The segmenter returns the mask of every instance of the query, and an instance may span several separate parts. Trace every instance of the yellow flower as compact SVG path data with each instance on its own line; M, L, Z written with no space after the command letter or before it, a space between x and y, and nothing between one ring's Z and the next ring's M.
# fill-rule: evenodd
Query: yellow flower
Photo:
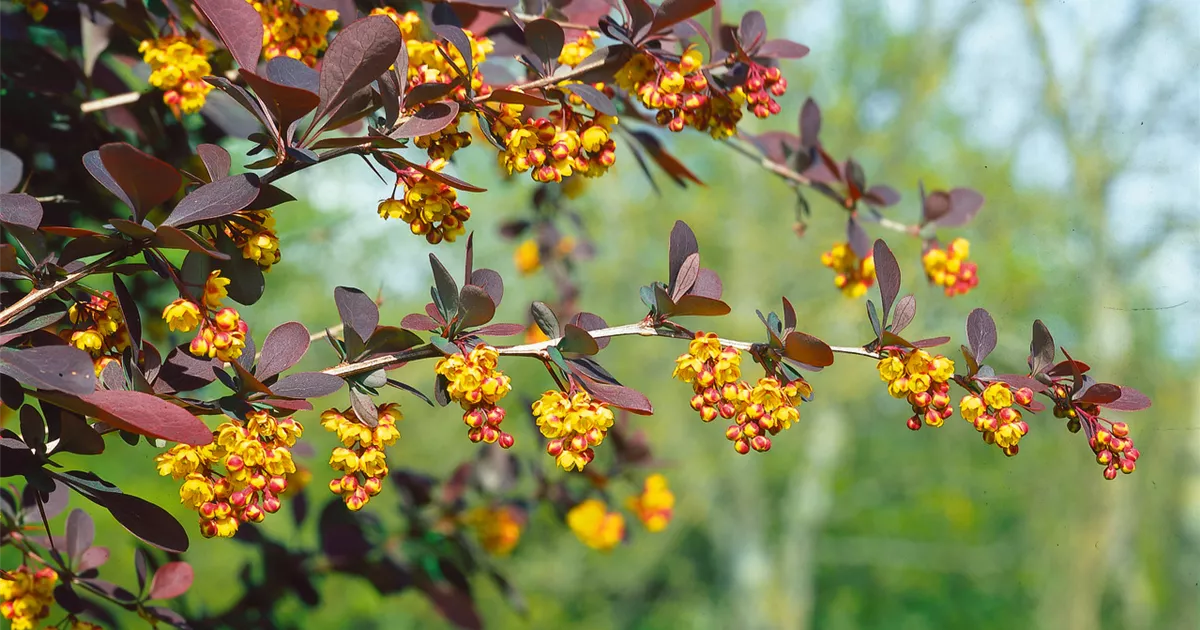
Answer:
M467 515L466 521L474 530L481 545L487 552L497 556L508 556L519 542L522 530L522 520L516 508L509 506L502 506L493 508L477 508Z
M341 470L350 473L359 471L359 457L355 452L347 448L338 447L333 450L329 463L334 470Z
M188 475L186 480L180 489L181 502L192 509L197 509L204 503L213 500L214 496L213 484L206 476L198 473L193 473Z
M608 512L605 503L596 499L588 499L576 505L568 512L566 520L569 527L583 543L597 550L610 551L623 540L625 528L624 519L620 513Z
M73 332L70 339L70 343L79 349L86 351L95 356L102 354L104 347L104 338L95 330L89 329Z
M986 406L984 402L980 397L973 395L969 395L962 398L960 405L960 411L965 420L973 422L986 411Z
M997 382L988 386L983 393L983 399L994 409L1000 409L1012 406L1014 400L1012 392L1005 384Z
M231 280L220 276L220 270L212 271L205 284L203 301L206 308L213 310L220 309L222 300L229 294L227 288Z
M541 262L538 244L534 239L527 239L518 246L514 253L514 262L516 267L520 273L527 275L535 272L541 268Z
M641 494L628 500L630 508L649 531L658 532L666 528L672 517L675 499L664 476L656 473L651 475L645 480L643 490Z
M201 317L200 308L193 302L182 299L177 299L164 308L162 316L167 323L171 331L190 332L199 324Z
M58 574L52 569L45 567L36 571L26 565L22 565L16 569L9 572L10 579L0 579L0 616L10 620L13 630L30 630L36 626L37 622L49 615L50 607L54 602L53 590L58 579Z
M889 356L880 359L877 366L881 379L886 382L891 382L904 375L905 368L904 363L898 358L893 356Z

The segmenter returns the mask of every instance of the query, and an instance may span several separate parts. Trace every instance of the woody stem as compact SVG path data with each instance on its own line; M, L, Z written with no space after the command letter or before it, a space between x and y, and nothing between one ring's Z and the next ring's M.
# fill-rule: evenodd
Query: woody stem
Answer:
M59 290L72 285L102 268L127 256L126 252L121 248L69 274L46 287L33 290L7 308L0 312L0 326L7 324L14 319L21 313Z

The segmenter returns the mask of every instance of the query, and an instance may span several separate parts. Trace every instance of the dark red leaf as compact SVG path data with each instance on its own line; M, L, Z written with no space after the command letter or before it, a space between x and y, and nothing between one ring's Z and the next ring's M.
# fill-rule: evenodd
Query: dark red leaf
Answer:
M899 202L901 198L899 193L890 186L882 185L877 185L869 188L866 192L864 198L869 204L882 207L892 206Z
M929 338L912 342L908 344L915 348L928 348L940 346L950 341L950 337L946 336L939 336L941 337ZM889 333L885 333L886 337Z
M139 310L137 304L118 274L114 273L112 277L114 292L120 310L126 324L126 328L135 359L138 355L138 351L142 346L142 328Z
M893 253L883 240L880 239L876 241L873 249L876 272L881 296L884 324L886 325L891 308L899 292L901 284L901 273L899 265Z
M269 405L276 408L291 411L310 411L314 408L312 404L302 399L287 399L266 398L255 401L264 404Z
M635 39L639 39L647 31L654 21L655 15L654 9L644 0L622 0L623 3L630 16L631 20L629 25L629 30L633 35Z
M252 70L257 68L263 44L263 24L262 19L252 6L243 0L196 0L197 5L212 24L227 49L241 68Z
M147 543L166 551L180 553L187 551L189 544L186 531L177 520L162 508L136 496L113 492L97 492L88 497L108 510L117 521L135 536Z
M259 380L264 380L280 373L292 367L302 359L310 344L310 335L307 329L299 322L287 322L276 327L267 335L263 342L259 359L254 374Z
M0 195L0 221L10 224L24 227L35 230L40 226L43 215L43 209L40 203L32 196L21 193L6 193Z
M164 564L155 572L151 581L148 599L171 599L185 594L193 583L194 573L192 566L186 562L177 561Z
M318 72L301 61L284 55L280 55L268 61L266 65L266 78L275 84L303 90L315 94L319 92L319 84L320 80Z
M247 70L243 69L241 75L252 89L262 100L271 116L276 122L281 133L286 133L290 125L310 112L318 106L320 99L315 93L306 89L281 84ZM270 64L284 59L308 68L302 62L285 56L281 56L271 60Z
M860 260L865 258L872 253L871 246L871 242L866 232L857 220L852 217L847 220L847 240L851 249Z
M95 535L95 526L93 521L87 513L77 508L70 512L67 519L65 533L66 537L67 553L72 560L79 560L85 551L92 546Z
M526 329L525 325L508 323L491 324L475 330L473 334L480 336L510 336L523 333Z
M201 159L209 175L209 181L215 181L229 176L232 163L232 159L229 153L223 148L217 145L204 143L197 146L197 153Z
M504 287L502 278L499 273L491 269L476 269L471 273L470 280L470 284L483 288L491 299L494 304L498 307L501 303L504 292Z
M1100 405L1106 405L1117 400L1122 397L1122 392L1120 387L1116 385L1108 383L1095 383L1084 392L1078 399L1079 401L1089 403Z
M488 294L483 288L472 285L466 285L460 290L459 299L459 312L463 326L469 327L482 326L491 320L495 314L495 305Z
M562 339L557 345L560 351L576 353L586 355L591 355L595 354L599 351L599 347L595 339L586 331L582 328L573 324L569 324L563 325L562 335Z
M106 563L110 556L109 549L102 547L90 547L82 553L76 566L76 571L82 573L99 567Z
M808 98L803 105L800 116L800 129L801 147L810 148L817 146L821 124L821 115L819 107L812 98Z
M569 323L579 327L589 332L602 329L608 326L604 319L597 315L587 312L580 312L570 318ZM603 350L609 343L612 338L604 337L595 339L600 350Z
M459 112L459 105L453 101L445 101L431 104L424 106L391 134L392 138L414 138L433 134L438 132L454 122Z
M76 399L56 394L46 399L65 408L103 421L110 425L138 434L170 441L199 446L212 443L212 431L198 418L182 408L150 394L134 391L100 390Z
M969 188L955 188L949 192L949 199L950 207L949 212L937 220L938 225L944 227L958 227L966 224L972 220L982 207L985 198L978 192Z
M1110 409L1122 411L1137 411L1151 407L1151 401L1148 396L1137 390L1131 387L1124 386L1120 386L1120 397L1116 400L1103 405Z
M151 241L156 246L168 249L178 249L202 254L218 260L229 260L230 256L213 248L210 244L188 231L179 229L172 226L163 225L158 227Z
M925 223L936 221L951 211L951 202L949 194L943 191L933 191L924 197L922 208L922 216Z
M607 96L592 85L584 83L572 83L560 86L580 97L586 104L599 113L614 117L617 113L616 107Z
M997 341L997 332L995 324L991 316L985 309L975 308L968 316L966 326L966 332L969 347L973 356L978 363L982 364L986 358L995 348Z
M291 398L316 398L331 394L339 390L344 383L341 378L320 372L300 372L286 376L270 388L275 395Z
M693 253L686 258L680 268L677 275L670 279L670 293L672 300L676 302L693 287L698 277L700 268L698 253Z
M664 0L656 9L650 32L660 32L678 23L693 17L714 7L716 0Z
M671 310L671 315L678 316L720 316L730 313L729 305L720 300L702 296L692 293L679 299Z
M784 341L784 356L798 362L817 367L825 367L831 365L834 361L834 356L830 347L823 341L813 336L803 332L793 331L787 335Z
M767 30L766 20L763 14L755 9L743 15L738 31L738 39L746 51L753 55L764 42Z
M76 395L87 395L95 390L96 383L94 367L91 358L87 353L72 346L39 346L25 349L0 348L0 374L8 375L23 384L33 388L58 391Z
M1082 374L1090 370L1090 366L1083 362L1075 360L1063 360L1046 371L1046 374L1053 377L1062 377L1074 375L1076 372Z
M140 239L153 237L155 230L142 224L127 220L121 219L111 219L110 224L115 230L134 239Z
M607 384L593 381L589 379L583 379L583 385L592 395L596 399L615 407L621 408L638 415L652 415L653 411L652 404L645 395L634 389L618 385Z
M718 274L711 269L701 268L696 281L691 290L691 295L709 298L715 300L719 300L723 292L723 286Z
M504 103L522 105L533 107L547 107L555 105L555 102L536 95L518 91L506 89L496 89L483 102L489 102Z
M650 133L638 130L633 133L635 137L654 161L661 168L681 187L686 187L685 179L702 186L703 182L681 162L670 153L664 149L661 142Z
M125 143L108 143L99 148L99 159L104 169L115 183L124 193L134 212L135 220L140 222L151 208L158 206L173 197L182 183L182 178L179 172L168 164Z
M456 48L466 65L465 72L467 76L472 76L474 73L473 47L471 41L466 35L461 27L453 24L445 23L432 25L432 30L440 37L448 41ZM465 70L460 67L459 71Z
M694 233L688 225L682 221L676 221L672 229L669 239L669 273L668 278L672 279L678 276L679 272L687 258L693 254L698 254L698 244Z
M902 297L897 301L893 314L891 329L895 334L898 334L911 323L915 316L916 308L916 301L914 296L910 294Z
M319 85L320 105L316 118L320 119L334 111L353 94L377 79L394 63L401 46L400 30L386 16L371 16L356 21L343 28L331 41L323 59Z
M431 331L440 328L440 324L427 315L421 314L409 314L404 317L401 322L401 326L405 329L423 331Z
M810 51L809 47L786 39L774 39L766 41L755 53L756 57L791 59L799 59L808 55Z
M1032 331L1032 338L1030 346L1030 352L1029 363L1032 374L1039 374L1045 371L1053 365L1055 353L1055 345L1050 332L1041 320L1035 320Z
M341 319L345 326L356 334L360 340L365 342L371 336L379 322L379 314L378 307L372 299L359 289L340 286L334 289L334 299Z
M184 226L220 218L244 209L256 198L259 192L259 179L255 174L245 173L205 184L184 197L176 206L163 224L167 226Z

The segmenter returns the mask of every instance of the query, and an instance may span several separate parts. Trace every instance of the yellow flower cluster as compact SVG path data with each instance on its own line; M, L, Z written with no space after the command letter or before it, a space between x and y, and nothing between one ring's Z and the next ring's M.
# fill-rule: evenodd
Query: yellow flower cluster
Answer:
M329 481L329 490L341 497L348 508L354 511L359 510L382 490L382 480L389 472L386 460L386 447L393 445L400 436L396 423L403 418L399 405L394 403L387 403L377 408L377 427L369 427L358 419L352 408L342 411L330 409L321 414L322 426L327 430L335 433L343 446L335 448L332 452L329 463L333 470L342 472L342 477Z
M11 579L0 579L0 616L11 621L11 630L31 630L36 627L37 622L49 615L50 607L54 602L53 591L59 576L52 568L45 567L36 571L26 565L22 565L16 569L9 572Z
M317 57L328 45L327 33L338 18L338 12L334 10L323 10L308 8L289 0L247 0L261 16L264 28L262 45L263 53L268 60L283 55L299 60L311 67L316 67Z
M836 243L831 250L822 254L821 261L823 265L835 271L834 285L847 297L856 298L863 296L871 286L875 283L876 275L873 255L869 252L866 258L860 261L848 243Z
M123 350L129 346L130 341L122 313L114 295L111 291L106 291L98 295L92 295L87 302L76 302L69 307L68 316L72 324L59 334L72 345L89 353L93 359L95 372L98 376L108 363L119 359Z
M27 14L36 22L40 23L45 18L48 13L49 8L47 4L40 0L17 0L17 4L24 7Z
M155 458L159 475L185 480L180 489L181 503L198 512L200 531L206 537L233 537L241 522L261 522L267 514L276 512L281 506L279 497L288 487L287 476L297 471L290 448L303 433L303 427L291 417L279 419L263 409L247 413L244 422L232 420L221 423L214 432L214 443L198 447L179 443Z
M646 53L635 55L616 75L616 84L636 97L645 107L657 111L656 121L673 132L678 132L689 126L699 131L707 132L715 139L724 139L733 135L742 116L742 106L747 103L746 95L741 86L728 92L713 91L702 69L703 55L696 47L690 47L682 54L679 62L658 62Z
M665 476L656 473L651 475L645 480L642 493L629 499L629 507L643 524L651 532L659 532L665 529L672 518L675 501L675 496L670 490Z
M206 95L212 88L202 77L213 74L208 59L214 49L213 44L194 35L171 35L166 37L144 40L140 43L138 51L143 54L143 60L151 66L150 84L164 92L163 101L177 114L198 112L205 103Z
M572 41L567 42L563 47L558 57L558 63L572 67L578 66L581 63L596 50L596 43L601 34L596 31L588 30Z
M968 261L970 246L965 238L956 238L947 245L945 249L932 248L923 253L922 260L928 279L931 283L943 287L947 296L952 296L965 294L978 285L977 268L976 263Z
M238 212L231 220L225 224L224 232L242 252L243 258L253 261L265 272L269 272L272 266L281 260L280 242L274 229L275 221L271 210Z
M602 443L614 422L614 414L606 404L593 400L586 391L579 390L569 396L560 391L552 390L544 393L541 398L533 403L532 408L536 423L543 436L549 439L547 451L555 460L557 465L567 471L581 470L594 459L594 448Z
M450 399L459 403L463 410L463 421L468 427L468 437L472 442L499 443L502 448L510 448L515 441L512 435L499 428L506 415L505 410L496 403L511 391L511 379L497 368L499 355L495 348L482 343L477 345L467 354L457 353L444 357L435 365L435 373L448 379L447 392Z
M939 428L953 412L949 391L949 381L954 377L954 362L943 355L932 355L921 349L912 350L892 349L876 365L882 381L888 383L889 394L896 398L906 398L912 408L913 414L907 421L907 426L913 430L921 429L922 423Z
M566 519L568 526L583 543L592 548L603 551L610 551L623 541L625 532L625 524L623 515L617 512L609 512L605 503L597 499L588 499L576 505L568 512Z
M1094 434L1089 440L1089 444L1096 456L1097 463L1105 467L1104 472L1104 477L1109 480L1115 479L1118 471L1125 474L1131 474L1136 468L1136 462L1141 453L1135 448L1126 423L1122 422L1112 422L1108 431L1102 428L1096 430ZM1099 409L1093 409L1093 414Z
M522 242L514 251L514 265L522 275L530 275L541 269L543 264L541 246L537 239L530 238ZM552 261L564 259L570 256L575 249L577 242L573 236L566 235L560 237L547 253L547 260ZM571 179L570 182L583 181L576 179Z
M589 118L568 108L552 110L549 117L521 121L524 106L505 104L499 105L489 104L498 114L493 120L491 129L494 135L503 141L505 148L499 155L499 163L509 174L529 171L534 180L540 182L561 182L575 173L591 178L603 175L616 162L615 143L610 137L618 118L597 113Z
M1022 420L1022 413L1014 406L1020 399L1024 405L1032 400L1033 392L1025 387L1014 392L1008 384L996 381L986 387L980 395L971 394L963 397L960 403L960 411L965 420L972 423L987 444L994 444L1009 456L1017 455L1019 440L1030 431L1028 424Z
M380 202L377 213L384 219L397 218L408 223L413 234L423 235L430 244L437 244L443 241L454 242L457 237L465 233L465 223L471 216L470 208L458 202L456 189L409 166L397 172L397 187L403 186L404 193L400 199L390 198ZM440 173L447 163L445 159L437 159L427 163L426 168Z
M811 386L801 378L785 383L774 377L762 377L752 386L741 380L740 353L735 347L722 347L717 335L698 331L689 344L688 351L677 358L673 377L693 385L694 395L690 402L692 408L698 412L703 421L710 422L719 417L736 420L734 424L727 427L726 436L739 454L746 454L752 450L763 452L771 449L771 441L767 434L775 435L799 421L798 407L813 394Z
M514 506L502 505L494 507L481 507L471 511L466 517L466 522L473 530L482 547L489 553L498 556L508 556L519 542L521 536L524 519L520 511Z
M228 294L229 279L222 277L218 269L210 273L203 290L201 305L187 298L178 298L164 308L162 317L171 331L190 332L200 326L199 330L189 345L189 351L195 356L205 358L218 358L226 363L240 356L245 346L245 340L249 327L234 308L220 308L222 301Z

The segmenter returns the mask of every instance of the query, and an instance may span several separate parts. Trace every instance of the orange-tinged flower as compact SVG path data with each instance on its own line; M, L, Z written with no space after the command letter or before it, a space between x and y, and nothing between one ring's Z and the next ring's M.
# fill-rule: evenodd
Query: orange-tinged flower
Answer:
M928 280L933 284L944 287L945 295L950 296L965 294L978 285L977 268L976 263L968 261L970 246L966 239L956 238L944 249L932 247L923 254L922 261Z
M201 308L193 302L181 298L175 300L164 308L162 316L171 331L190 332L198 326L202 318Z
M645 480L643 490L641 494L628 500L630 508L649 531L658 532L666 528L672 518L675 501L675 497L669 489L666 478L660 474L652 474Z
M58 574L52 569L45 567L36 571L26 565L22 565L9 573L10 579L0 579L0 616L11 621L12 630L29 630L35 627L38 621L48 616L50 612L50 607L54 602L53 590L58 580Z
M487 552L497 556L508 556L519 542L521 536L524 520L523 516L517 507L503 505L495 507L480 507L469 513L466 518L467 524L473 528L480 543Z
M822 254L821 261L823 265L835 271L834 285L847 297L856 298L863 296L875 281L875 270L873 256L870 252L865 259L860 260L848 243L836 243L831 250Z
M576 505L568 512L566 520L569 527L583 543L594 549L607 552L616 547L624 538L625 527L624 518L620 513L608 511L606 506L602 501L595 499L588 499Z
M519 272L526 275L533 273L541 268L541 259L537 242L533 239L527 239L518 246L514 253L514 263Z
M227 288L230 283L230 279L222 277L220 270L214 270L210 274L205 284L203 300L205 307L211 310L220 309L222 300L229 294Z

